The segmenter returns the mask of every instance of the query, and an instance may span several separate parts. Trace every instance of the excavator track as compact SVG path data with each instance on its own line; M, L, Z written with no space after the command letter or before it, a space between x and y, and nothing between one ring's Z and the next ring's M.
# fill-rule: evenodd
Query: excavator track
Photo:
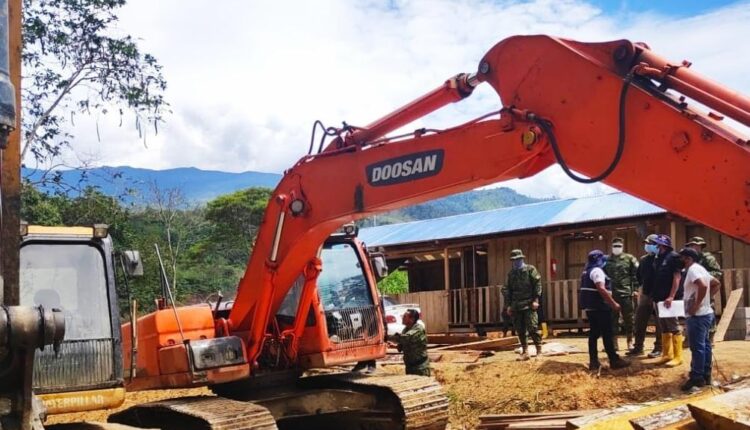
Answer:
M204 396L196 396L153 402L135 406L110 416L108 421L140 428L150 428L166 430L277 430L275 419L265 407L250 402L238 401L220 397Z
M444 429L448 422L448 415L449 401L444 392L442 387L434 378L412 375L361 375L348 373L314 377L310 379L320 378L331 387L347 387L353 390L368 390L375 389L381 396L388 392L393 398L397 399L402 412L401 414L394 411L396 419L399 423L398 427L407 430L423 430Z
M212 387L218 396L207 396L180 398L137 405L111 416L108 421L140 428L199 430L247 430L333 428L369 430L444 430L447 424L449 402L438 382L433 378L411 375L367 375L348 373L333 373L323 375L303 377L267 388L238 383Z

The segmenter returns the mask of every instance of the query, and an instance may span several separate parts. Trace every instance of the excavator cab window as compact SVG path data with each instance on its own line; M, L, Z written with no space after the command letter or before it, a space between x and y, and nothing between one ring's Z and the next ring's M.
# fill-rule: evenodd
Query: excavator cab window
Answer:
M362 265L353 246L347 243L324 244L322 255L323 269L318 278L318 289L321 301L325 310L344 309L372 305L373 303L372 296L363 271Z
M42 305L46 308L58 308L62 310L65 320L65 333L58 357L51 347L36 353L33 378L34 392L41 394L105 388L121 385L122 365L120 361L119 331L113 318L117 318L111 258L111 242L109 238L86 239L68 235L63 238L28 239L23 242L20 251L20 304L32 306Z
M325 312L326 326L329 338L333 343L338 344L365 339L377 335L377 311L365 273L363 264L354 246L350 243L334 243L324 243L321 255L323 269L318 278L317 282L319 298Z
M46 308L58 308L63 311L66 322L65 340L75 340L112 337L112 328L110 322L104 257L97 248L84 244L72 245L64 247L48 244L34 244L25 246L21 250L21 279L21 304L34 306L42 305Z

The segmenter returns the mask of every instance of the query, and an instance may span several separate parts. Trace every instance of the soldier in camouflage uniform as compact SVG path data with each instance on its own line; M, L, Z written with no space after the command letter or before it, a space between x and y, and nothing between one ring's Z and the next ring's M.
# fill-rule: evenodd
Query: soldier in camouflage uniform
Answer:
M632 255L623 251L624 245L624 239L617 237L612 240L612 253L607 256L607 260L604 269L605 273L611 280L612 295L615 301L620 305L621 309L620 313L613 312L613 327L615 350L618 350L618 343L617 336L620 332L619 318L622 314L624 332L627 338L627 350L633 349L634 304L633 300L637 295L638 287L639 287L637 278L638 260Z
M538 317L539 299L542 293L541 276L534 266L525 264L523 252L519 249L513 249L510 255L513 267L508 274L507 282L502 291L507 313L512 317L515 330L522 346L521 360L528 360L527 332L531 337L537 349L537 356L541 355L541 337L538 332Z
M697 263L707 270L711 276L721 282L723 274L721 267L713 254L708 251L704 251L707 244L704 238L696 236L697 237L692 237L686 246L696 250L701 255L701 259ZM709 331L710 340L713 344L713 338L716 331L716 318L714 318L713 323ZM710 306L715 311L715 301L713 295L710 298Z
M399 351L403 352L403 357L405 365L405 373L409 374L425 376L430 376L430 365L427 353L427 337L423 324L416 324L419 319L419 312L414 309L407 309L402 318L402 322L405 326L402 332L388 337L388 340L397 344Z

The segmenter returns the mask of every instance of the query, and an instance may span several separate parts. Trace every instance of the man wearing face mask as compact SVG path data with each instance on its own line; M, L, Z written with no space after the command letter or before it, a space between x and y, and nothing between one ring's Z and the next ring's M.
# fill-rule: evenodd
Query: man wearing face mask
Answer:
M525 264L523 252L519 248L511 251L510 257L512 264L512 268L508 274L507 282L502 291L507 312L513 319L513 324L522 347L522 353L519 360L529 360L527 338L527 331L536 346L537 356L541 356L541 337L538 332L538 317L537 310L540 304L539 300L542 293L541 276L534 266Z
M598 337L601 337L612 369L617 369L629 366L630 363L620 358L614 348L614 343L612 319L612 313L620 311L620 305L612 298L611 284L603 269L606 265L606 257L601 250L593 250L588 254L586 265L581 277L579 293L579 301L581 309L585 311L589 324L588 350L590 359L589 366L590 371L598 371L600 367L597 348Z
M668 309L673 301L681 299L679 289L683 264L679 255L673 250L671 238L667 235L659 234L653 241L659 247L654 262L655 273L653 299L655 303L663 301ZM662 357L658 364L665 364L670 367L675 367L682 364L682 348L684 340L678 318L672 317L668 318L658 318L662 331Z
M643 354L645 338L648 322L652 315L655 315L654 309L653 292L655 275L654 264L655 257L658 252L658 247L654 241L658 235L650 233L644 241L644 248L647 254L641 257L637 271L637 279L641 287L638 297L638 303L635 316L634 331L634 346L632 350L626 353L626 355L634 356ZM653 349L648 355L649 358L657 358L661 356L662 348L662 333L657 314L655 342Z
M618 350L618 343L617 336L620 331L619 319L622 314L624 332L627 338L627 346L628 350L633 350L633 324L634 312L633 299L637 294L637 289L638 285L636 272L638 267L638 261L633 255L623 252L624 242L622 238L617 237L612 240L612 252L607 258L604 270L606 275L610 278L612 295L615 301L619 304L621 309L620 312L612 312L613 331L615 350Z

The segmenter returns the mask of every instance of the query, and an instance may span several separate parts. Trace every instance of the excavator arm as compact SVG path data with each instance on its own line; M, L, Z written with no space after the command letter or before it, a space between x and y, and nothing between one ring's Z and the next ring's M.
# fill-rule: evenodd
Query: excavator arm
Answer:
M250 360L256 360L269 333L270 320L296 279L303 275L311 286L320 269L319 250L326 237L342 224L386 211L505 180L532 176L556 162L573 177L574 170L674 212L750 243L750 150L747 138L723 124L725 116L750 127L750 100L691 72L687 63L672 64L652 53L645 45L624 41L590 44L543 36L517 36L498 43L483 57L475 74L456 76L435 90L363 128L347 127L321 152L306 156L289 169L276 189L262 221L258 237L229 317L218 326L245 339ZM464 98L481 82L489 82L501 99L494 112L466 124L443 130L421 130L395 139L383 136L441 107ZM297 317L304 317L313 298L303 293ZM711 110L705 114L700 104Z

